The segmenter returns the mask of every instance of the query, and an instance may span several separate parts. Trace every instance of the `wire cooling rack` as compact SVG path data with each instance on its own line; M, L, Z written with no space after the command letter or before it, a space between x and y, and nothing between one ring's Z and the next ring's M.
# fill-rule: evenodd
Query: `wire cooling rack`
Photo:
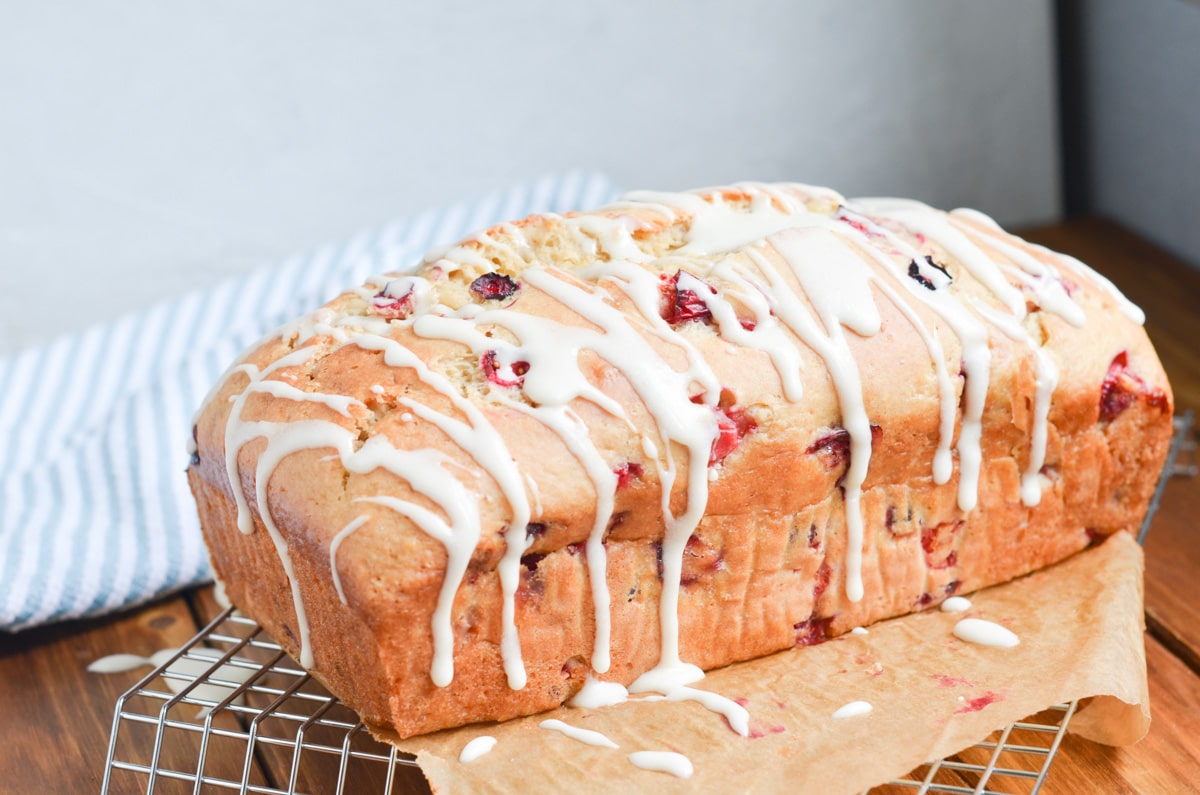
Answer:
M413 757L375 740L357 716L304 671L252 620L228 608L174 655L120 696L115 708L102 792L191 793L226 791L280 795L299 793L417 793L429 791ZM965 793L979 795L1036 794L1043 785L1076 706L1074 702L1052 707L998 731L976 745L950 757L923 765L904 777L868 792ZM1175 433L1166 467L1151 506L1151 515L1157 506L1165 480L1175 474L1195 475L1195 463L1178 463L1181 452L1195 456L1191 414L1175 419Z

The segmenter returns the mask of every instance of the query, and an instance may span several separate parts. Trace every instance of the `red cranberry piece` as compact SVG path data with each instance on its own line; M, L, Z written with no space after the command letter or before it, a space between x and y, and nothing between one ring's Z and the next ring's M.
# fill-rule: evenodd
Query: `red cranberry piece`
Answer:
M739 318L739 323L744 330L751 332L756 328L756 322L752 320L742 319Z
M686 271L680 270L671 276L663 276L660 288L662 293L661 314L665 320L673 325L688 321L696 320L708 324L712 322L712 317L707 305L695 291L678 287L679 278ZM690 278L696 278L687 273Z
M545 584L538 571L538 566L545 556L541 554L529 554L522 557L520 561L521 568L518 595L522 598L528 598L532 596L543 596L545 589Z
M539 563L545 558L545 554L531 553L521 557L520 564L523 568L531 572L536 571Z
M389 292L390 283L386 287L372 298L372 309L378 315L386 319L404 319L410 314L413 308L414 296L414 288L412 284L408 284L408 289L400 295L395 295Z
M850 461L851 448L849 431L839 428L817 440L806 450L807 454L819 456L828 470L833 470ZM875 424L870 424L872 447L878 444L882 437L882 428Z
M908 276L916 281L927 289L932 290L937 290L937 285L933 279L923 273L923 268L928 267L940 272L945 278L945 284L951 281L949 274L945 268L935 262L931 256L924 256L924 266L915 260L911 261L908 268Z
M957 534L963 524L963 520L955 520L922 529L921 542L926 564L930 569L944 569L956 565L956 552L953 548Z
M719 551L695 535L688 538L684 551L681 574L681 585L689 585L723 568L724 561Z
M814 597L814 603L819 600L830 584L831 574L831 570L827 561L823 561L818 569L813 591Z
M1110 422L1132 405L1139 397L1144 398L1149 405L1165 411L1167 407L1166 393L1160 388L1149 389L1147 384L1137 375L1128 370L1128 353L1122 350L1111 362L1101 387L1100 404L1100 421Z
M710 451L708 464L711 466L725 459L738 445L747 432L754 427L752 419L747 424L744 410L734 409L730 412L724 411L718 411L717 416L719 435L714 441Z
M736 398L730 390L722 389L719 405L713 408L718 424L718 435L711 448L708 465L711 466L723 460L738 447L743 438L757 428L757 422L745 409L735 404ZM703 403L703 395L698 395L691 398L692 402Z
M815 550L820 548L820 540L818 536L818 530L816 524L812 522L809 529L807 539L807 548Z
M481 359L481 366L488 381L501 387L521 387L524 377L529 372L529 363L522 361L517 361L506 367L497 362L497 353L494 349L484 353Z
M801 646L815 645L826 641L829 636L829 628L834 617L822 618L809 617L809 619L794 625L796 633L796 645Z
M617 488L623 488L628 486L635 480L640 480L644 473L644 469L640 463L626 461L613 470L617 477Z
M470 291L483 300L497 300L506 298L514 294L519 288L519 284L509 276L494 272L490 272L480 276L474 280L470 286Z
M956 710L954 714L965 714L980 711L990 704L1005 700L1005 695L991 691L987 691L984 695L970 699Z

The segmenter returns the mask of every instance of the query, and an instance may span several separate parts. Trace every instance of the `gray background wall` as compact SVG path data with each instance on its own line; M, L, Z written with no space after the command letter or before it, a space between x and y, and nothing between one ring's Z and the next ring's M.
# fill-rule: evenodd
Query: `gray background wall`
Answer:
M1064 151L1071 180L1069 211L1100 213L1118 220L1200 268L1200 2L1191 0L1075 0L1064 3L1069 27L1066 107L1070 113Z
M617 0L600 5L528 0L510 3L256 2L101 2L0 5L0 352L13 350L417 210L572 166L606 171L621 187L679 189L738 179L789 179L833 185L846 193L913 195L940 206L975 205L1012 224L1052 220L1059 211L1052 16L1048 1L897 0L866 4L748 0L738 3Z

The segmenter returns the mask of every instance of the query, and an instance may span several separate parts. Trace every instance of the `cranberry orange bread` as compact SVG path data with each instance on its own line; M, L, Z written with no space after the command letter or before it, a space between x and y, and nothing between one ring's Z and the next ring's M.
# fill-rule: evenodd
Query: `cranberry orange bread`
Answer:
M639 194L593 213L535 217L491 228L428 260L414 275L384 277L343 295L263 343L227 374L198 416L191 480L216 572L232 598L365 719L406 736L481 720L499 720L556 707L594 679L662 692L697 679L703 670L809 643L1033 571L1140 522L1170 437L1171 393L1135 307L1084 264L1014 238L974 211L939 212L912 201L844 199L832 191L802 185L745 185L681 194Z

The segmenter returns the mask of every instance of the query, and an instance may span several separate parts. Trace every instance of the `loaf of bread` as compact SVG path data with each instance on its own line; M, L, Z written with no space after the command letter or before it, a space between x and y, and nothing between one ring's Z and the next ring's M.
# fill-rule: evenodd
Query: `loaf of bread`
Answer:
M198 414L190 478L214 567L229 596L365 720L405 735L547 710L600 681L665 692L697 679L706 670L826 638L1039 569L1141 521L1170 442L1172 396L1137 309L1085 264L1008 235L982 214L890 199L847 200L830 190L801 185L741 184L681 194L639 193L592 213L538 216L493 227L427 259L415 274L378 277L264 341L233 367Z

